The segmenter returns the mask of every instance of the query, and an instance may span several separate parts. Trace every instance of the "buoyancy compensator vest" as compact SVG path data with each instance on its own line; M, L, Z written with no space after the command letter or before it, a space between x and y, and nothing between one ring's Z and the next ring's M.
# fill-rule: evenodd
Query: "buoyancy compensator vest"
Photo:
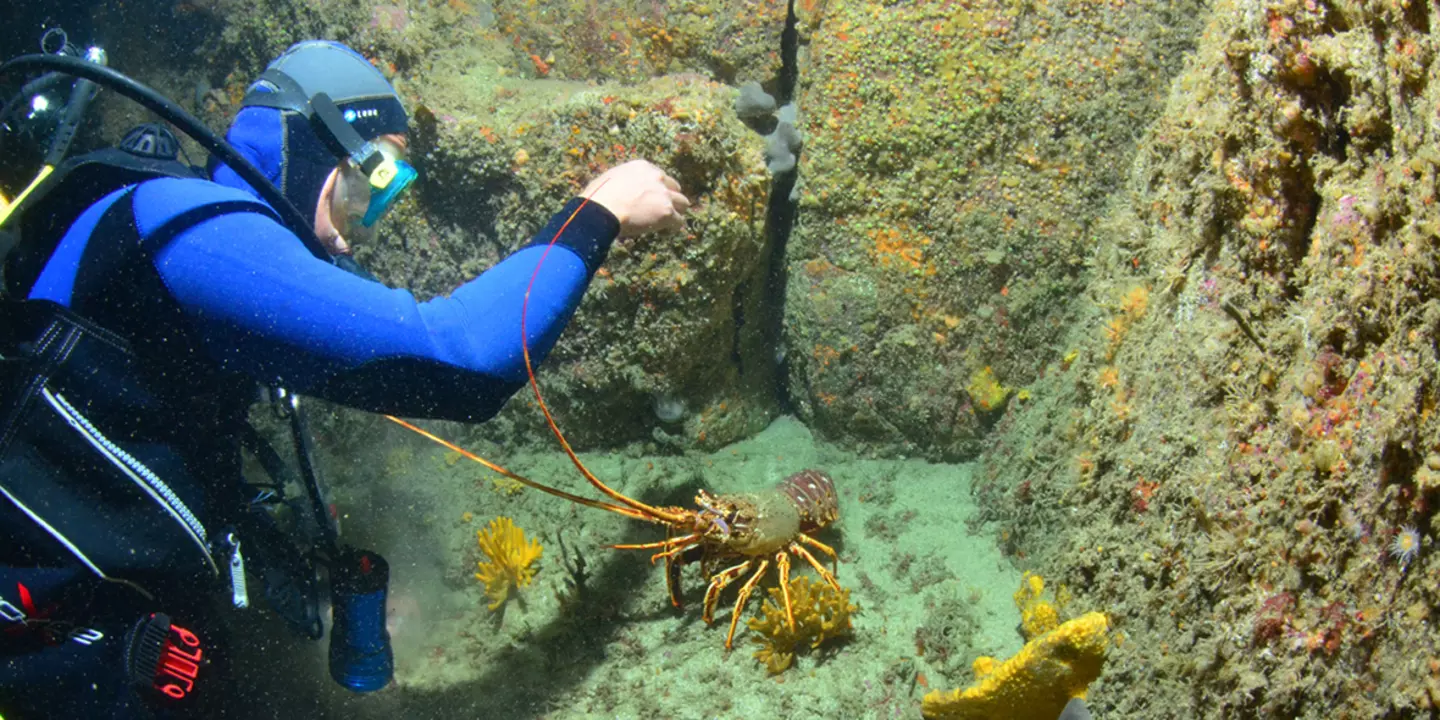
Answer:
M89 153L68 161L49 176L13 210L15 219L7 230L13 234L11 248L4 259L4 294L11 298L25 298L60 239L81 213L110 193L123 187L162 177L204 178L203 171L179 160L179 141L166 127L147 122L134 128L126 134L118 146Z
M124 334L53 302L27 298L61 238L84 212L115 191L160 178L199 178L194 169L178 160L178 141L165 127L149 124L132 129L118 146L68 160L31 193L13 215L18 241L6 258L4 306L0 321L0 491L0 521L9 536L0 563L45 566L77 561L99 577L146 587L157 577L219 578L226 554L208 527L215 506L192 469L205 452L203 414L188 401L170 395L156 376L165 374ZM136 269L149 259L135 233L128 198L122 196L103 214L92 235L115 248L106 267L121 287L135 280Z
M230 146L166 98L112 70L67 56L24 56L0 65L0 69L52 70L117 91L171 122L247 178L268 203L247 197L178 214L142 241L138 236L130 195L143 183L204 181L204 172L179 160L179 143L164 125L144 124L127 133L119 145L64 161L53 143L39 175L15 201L0 206L0 231L7 233L0 306L0 566L82 565L93 575L141 589L229 579L236 605L247 605L244 568L234 524L261 522L246 549L252 553L264 550L255 539L263 533L275 566L292 565L303 595L313 596L314 570L255 510L241 481L236 437L247 432L243 411L257 396L255 382L217 375L210 365L165 353L145 339L165 336L146 327L164 321L183 334L177 309L134 287L159 283L150 260L169 236L224 212L260 212L292 229L313 253L324 254L293 206ZM82 219L92 224L85 277L101 284L104 302L93 302L86 312L29 296L62 239ZM285 617L305 635L319 636L318 608L309 607ZM67 109L63 122L73 127L77 121Z

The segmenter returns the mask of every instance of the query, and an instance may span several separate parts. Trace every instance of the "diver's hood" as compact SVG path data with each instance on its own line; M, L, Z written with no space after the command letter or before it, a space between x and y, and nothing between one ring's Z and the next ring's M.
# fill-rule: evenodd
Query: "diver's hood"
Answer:
M367 141L386 134L403 134L407 131L408 115L401 99L383 75L360 54L341 44L328 41L307 41L296 44L269 65L260 78L249 87L241 109L227 133L226 139L253 162L313 224L317 202L325 181L345 153L336 148L332 138L322 137L312 121L311 99L323 92L340 112L345 122ZM229 168L217 163L210 167L213 181L254 192Z

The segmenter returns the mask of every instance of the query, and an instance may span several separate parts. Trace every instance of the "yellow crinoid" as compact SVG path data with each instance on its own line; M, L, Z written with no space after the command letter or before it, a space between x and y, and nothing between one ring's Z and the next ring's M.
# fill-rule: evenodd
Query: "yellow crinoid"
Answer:
M478 544L489 560L480 560L475 577L484 583L486 595L490 598L489 609L494 612L509 599L512 588L516 589L527 586L532 582L537 569L535 565L544 551L538 540L531 539L527 542L521 529L516 526L510 518L501 516L491 521L486 529L477 531Z
M748 621L748 626L758 634L751 639L761 646L753 655L773 674L781 673L790 666L797 651L807 646L812 649L817 648L828 639L849 634L852 628L851 617L857 607L849 603L848 590L837 591L824 581L807 576L795 576L789 583L795 626L792 631L786 616L781 589L776 586L768 589L770 596L763 604L760 615Z

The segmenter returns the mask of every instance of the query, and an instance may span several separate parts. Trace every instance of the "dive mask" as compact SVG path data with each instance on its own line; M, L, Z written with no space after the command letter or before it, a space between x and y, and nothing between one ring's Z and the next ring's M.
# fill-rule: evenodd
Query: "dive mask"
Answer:
M347 212L360 214L362 227L369 229L395 204L417 177L417 171L404 159L405 149L385 136L367 142L351 127L348 115L354 110L340 111L327 94L322 92L310 97L310 121L318 136L337 157L348 159L342 165L355 173L342 173L342 181L356 174L364 178L366 186L363 191L359 188L342 188L347 194L345 205ZM356 213L352 203L364 197L363 213Z
M399 200L417 177L417 172L404 158L404 150L397 144L383 138L367 144L375 149L372 157L384 159L370 161L371 170L367 173L364 166L352 160L342 163L335 187L335 197L332 206L332 219L343 236L364 242L373 241L376 224Z
M361 222L364 227L370 228L399 201L404 192L414 182L418 175L417 171L403 157L403 151L395 144L383 138L373 143L384 159L367 175L369 197Z

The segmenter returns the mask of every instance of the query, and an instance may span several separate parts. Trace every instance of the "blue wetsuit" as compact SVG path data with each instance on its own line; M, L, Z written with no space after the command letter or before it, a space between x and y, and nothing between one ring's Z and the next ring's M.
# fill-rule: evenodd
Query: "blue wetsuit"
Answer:
M0 459L0 611L48 619L26 631L12 623L0 637L0 715L24 717L26 708L42 707L61 716L130 717L139 702L124 671L126 629L142 614L159 611L203 625L194 628L203 638L208 589L225 588L225 571L214 543L233 527L242 489L238 435L259 381L377 412L472 421L487 419L525 382L519 323L524 293L544 248L581 201L573 200L526 246L451 293L425 302L314 257L263 203L244 191L198 179L153 179L109 194L76 218L34 284L29 299L57 304L100 329L82 339L48 381ZM616 218L599 205L586 204L546 258L531 294L527 322L532 357L542 358L553 346L620 228ZM91 628L104 639L86 643L53 631L59 628ZM97 462L88 452L105 444L126 462Z
M387 288L312 257L294 235L266 214L244 210L222 214L184 229L155 251L153 261L163 288L193 327L201 351L222 370L377 412L437 416L474 421L488 419L526 379L520 343L520 317L524 292L544 248L575 203L536 236L536 241L446 296L419 303L408 291ZM91 306L86 287L109 279L78 276L98 218L116 202L131 202L141 241L163 224L190 209L254 200L242 191L199 180L163 179L113 193L82 215L61 243L31 293L31 298L51 300L91 317L112 315L114 308ZM542 359L554 344L618 231L618 221L600 206L589 203L576 217L536 277L527 318L531 356Z

